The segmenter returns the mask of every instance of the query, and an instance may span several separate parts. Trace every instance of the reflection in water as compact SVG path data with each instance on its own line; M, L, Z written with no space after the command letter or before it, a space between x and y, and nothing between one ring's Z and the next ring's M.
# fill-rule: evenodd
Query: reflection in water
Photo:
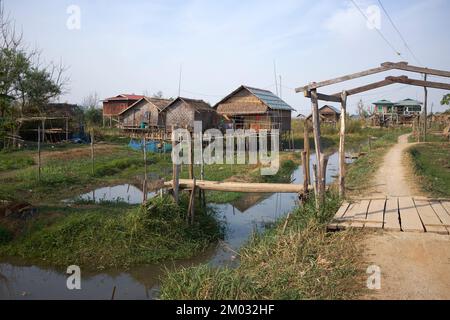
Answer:
M68 290L66 286L67 276L64 270L60 270L33 265L23 264L9 260L8 263L0 263L0 299L110 299L114 286L116 286L115 299L148 299L157 298L159 278L162 274L164 266L160 265L135 267L128 271L111 271L99 273L89 273L82 269L81 290ZM235 204L228 204L212 205L216 210L218 218L226 222L226 235L224 241L212 247L201 255L189 260L165 263L169 269L203 263L209 263L215 266L236 265L236 253L254 231L258 231L293 209L297 203L297 194L273 194L259 195L249 194ZM128 203L140 203L142 199L142 191L131 184L100 189L95 192L97 199L113 200L123 196ZM338 154L332 154L329 159L327 174L327 183L331 183L338 172ZM302 169L296 169L292 176L294 183L303 183ZM312 155L311 163L316 161Z
M124 184L115 186L99 188L90 192L81 195L75 200L89 201L93 201L97 203L106 202L125 202L129 204L138 204L142 203L143 197L143 191L135 185L129 184ZM147 198L148 200L156 194L153 192L149 192Z

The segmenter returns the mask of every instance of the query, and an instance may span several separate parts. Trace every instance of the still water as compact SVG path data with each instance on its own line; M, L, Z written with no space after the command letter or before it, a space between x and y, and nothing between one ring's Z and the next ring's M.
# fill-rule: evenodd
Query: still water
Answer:
M216 210L219 219L223 220L226 225L225 239L197 257L185 261L169 262L164 264L135 267L127 271L115 270L110 270L103 272L92 272L81 269L81 290L68 290L66 286L67 276L65 270L39 265L30 264L15 260L0 263L0 299L110 299L115 286L115 299L154 299L158 297L158 284L164 268L175 268L203 263L208 263L215 266L233 265L237 263L235 256L240 247L247 241L253 232L262 230L266 225L272 223L280 217L285 215L297 205L298 200L296 194L247 194L238 201L229 204L212 205ZM80 196L83 200L108 201L125 201L131 204L136 204L142 202L142 191L132 184L101 188ZM331 183L338 173L338 154L330 155L327 171L327 183ZM302 183L303 179L302 170L297 168L291 176L292 183ZM311 163L315 162L314 155L311 155Z

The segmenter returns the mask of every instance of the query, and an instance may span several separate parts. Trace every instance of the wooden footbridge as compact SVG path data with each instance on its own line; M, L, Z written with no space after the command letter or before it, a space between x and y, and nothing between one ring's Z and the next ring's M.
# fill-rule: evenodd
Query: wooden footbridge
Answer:
M432 199L421 197L391 197L389 198L365 199L357 200L353 202L344 202L336 214L333 221L327 228L331 230L340 230L350 228L355 228L376 229L390 231L419 232L428 232L448 235L450 232L450 199Z

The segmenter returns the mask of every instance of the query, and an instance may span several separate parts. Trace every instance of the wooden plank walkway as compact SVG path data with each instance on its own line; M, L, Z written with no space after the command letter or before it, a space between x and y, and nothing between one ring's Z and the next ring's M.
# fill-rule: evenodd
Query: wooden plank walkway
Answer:
M328 230L339 230L351 228L382 229L388 231L419 232L428 232L448 235L450 232L450 199L430 199L422 197L394 197L392 198L362 199L351 202L344 202L337 212L333 220L328 226Z

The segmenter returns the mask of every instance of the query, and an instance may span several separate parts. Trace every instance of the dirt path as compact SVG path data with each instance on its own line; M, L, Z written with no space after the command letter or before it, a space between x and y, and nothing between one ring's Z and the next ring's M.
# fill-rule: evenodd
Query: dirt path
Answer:
M366 262L381 267L381 290L374 290L374 294L364 297L370 299L450 299L450 236L427 233L387 232L378 232L369 235L364 242ZM405 151L413 144L408 144L408 135L404 135L399 138L399 142L388 151L381 166L376 175L374 186L375 190L370 196L416 196L420 194L410 167L410 163Z
M414 144L408 143L409 134L406 134L399 137L398 143L391 148L385 156L383 160L383 163L376 174L375 185L375 191L371 194L375 196L414 196L421 195L414 181L414 175L412 174L408 157L405 151Z

